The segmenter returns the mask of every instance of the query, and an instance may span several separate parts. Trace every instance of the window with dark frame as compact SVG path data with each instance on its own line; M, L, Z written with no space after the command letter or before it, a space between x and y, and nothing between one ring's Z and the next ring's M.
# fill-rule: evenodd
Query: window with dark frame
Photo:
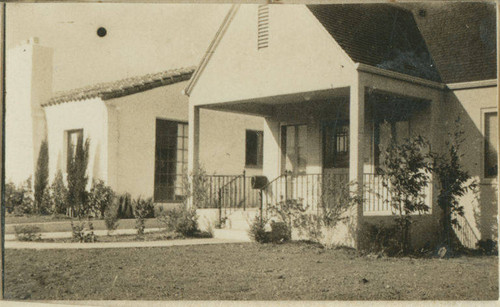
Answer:
M187 165L188 131L188 125L185 123L160 119L156 119L155 162L154 187L154 202L181 201L185 195L182 183L183 176Z
M323 167L328 169L331 168L349 168L349 122L344 120L328 122L323 124Z
M262 168L263 160L263 132L261 131L250 130L246 130L246 144L245 167L255 167Z
M495 178L498 174L498 154L497 150L498 142L498 119L497 112L485 112L484 115L485 143L484 141L484 178Z
M69 164L70 162L74 157L76 153L76 148L79 141L83 144L83 129L76 129L74 130L70 130L66 131L66 168L69 169Z

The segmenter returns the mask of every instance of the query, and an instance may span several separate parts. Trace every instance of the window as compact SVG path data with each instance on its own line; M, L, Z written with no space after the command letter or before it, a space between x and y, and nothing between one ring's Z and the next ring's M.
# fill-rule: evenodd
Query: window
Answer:
M282 148L283 152L282 163L282 171L290 172L293 174L304 174L306 171L307 160L306 155L307 125L288 125L286 126L282 126L281 135Z
M497 112L485 112L484 115L484 129L485 133L484 152L484 178L493 178L497 176L498 172L498 154L497 150L498 146L498 119Z
M327 169L334 168L349 168L349 125L348 121L338 121L328 122L323 125L323 167Z
M381 155L381 149L385 148L389 145L391 140L395 140L397 144L400 144L410 137L410 125L408 120L404 120L402 121L393 121L389 122L385 121L380 121L375 123L374 132L374 163L377 168L382 162L383 158Z
M245 158L246 164L245 162L246 167L257 167L261 168L263 160L263 132L261 131L246 130L246 154Z
M66 131L66 166L68 170L69 168L69 162L73 159L75 155L78 142L80 142L80 144L83 144L83 129L75 129L77 130L72 130Z
M177 201L182 200L184 193L182 183L182 179L187 163L188 133L188 124L159 119L156 119L156 126L155 165L154 192L154 202Z

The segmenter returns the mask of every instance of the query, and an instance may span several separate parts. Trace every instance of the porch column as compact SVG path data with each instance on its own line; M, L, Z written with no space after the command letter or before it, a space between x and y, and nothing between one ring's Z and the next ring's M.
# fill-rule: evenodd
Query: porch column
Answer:
M188 176L191 176L194 170L198 169L199 163L199 148L200 126L200 107L189 104L188 131ZM188 205L191 206L192 204L192 199L188 199Z
M349 180L356 183L356 192L360 196L362 196L363 186L363 181L364 151L364 137L365 93L365 87L361 79L361 75L358 71L350 88L350 102L349 115L350 119L349 124L350 137L349 152ZM355 217L354 225L353 229L357 229L353 235L355 248L359 249L359 236L361 228L363 213L363 203L358 204L353 213Z

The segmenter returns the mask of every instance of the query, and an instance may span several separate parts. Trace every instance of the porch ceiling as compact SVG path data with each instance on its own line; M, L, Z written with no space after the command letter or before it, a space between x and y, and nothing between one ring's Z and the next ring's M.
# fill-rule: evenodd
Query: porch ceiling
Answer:
M340 88L337 88L322 90L287 94L274 96L262 97L246 100L206 105L202 105L199 107L209 109L262 116L272 116L274 113L274 107L280 105L289 104L304 103L349 96L349 87L344 87Z

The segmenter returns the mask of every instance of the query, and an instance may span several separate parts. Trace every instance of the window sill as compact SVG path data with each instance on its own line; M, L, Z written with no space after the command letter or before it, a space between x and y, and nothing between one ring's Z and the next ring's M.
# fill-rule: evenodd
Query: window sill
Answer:
M261 169L264 167L261 165L245 165L245 169Z

